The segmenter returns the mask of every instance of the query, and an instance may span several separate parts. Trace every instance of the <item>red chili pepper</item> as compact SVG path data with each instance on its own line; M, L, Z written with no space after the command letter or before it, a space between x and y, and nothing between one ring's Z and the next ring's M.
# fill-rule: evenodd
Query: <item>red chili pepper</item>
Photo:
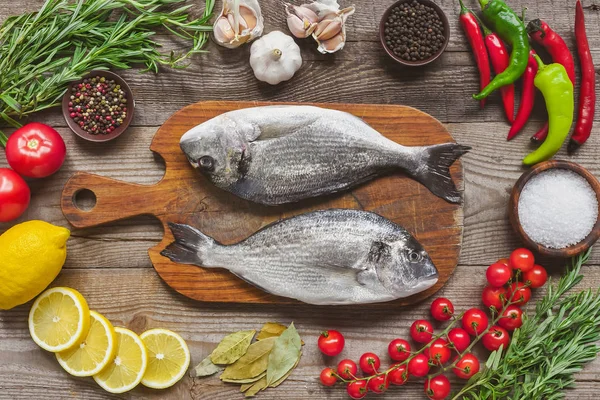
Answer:
M480 75L480 91L487 86L491 79L491 71L488 56L481 29L474 13L464 6L462 0L459 0L461 9L460 14L460 22L463 29L472 49ZM480 108L483 108L485 104L485 99L480 100Z
M522 77L522 90L521 99L518 112L514 122L509 131L507 138L507 140L510 140L520 132L528 120L534 106L535 94L534 78L538 70L538 63L534 57L535 51L530 49L530 55L527 67Z
M568 152L572 153L588 139L592 129L595 110L596 95L595 90L595 71L592 57L590 52L589 45L587 38L583 10L580 0L577 0L576 6L575 29L575 34L578 53L581 65L581 75L582 73L579 102L579 112L574 131L568 146Z
M565 68L569 77L575 86L575 70L573 57L568 47L562 37L552 30L546 22L539 19L536 19L529 22L527 26L527 30L531 39L536 43L544 47L552 57L553 62L562 64ZM548 122L530 139L535 142L542 142L546 137L548 133Z

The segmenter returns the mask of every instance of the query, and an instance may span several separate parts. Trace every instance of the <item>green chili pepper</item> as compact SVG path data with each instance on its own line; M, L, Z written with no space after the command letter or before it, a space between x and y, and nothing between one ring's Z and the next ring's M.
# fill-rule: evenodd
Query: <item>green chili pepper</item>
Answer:
M549 131L547 137L540 147L524 158L523 163L527 165L532 165L550 158L559 150L567 137L573 122L574 106L574 87L564 66L558 63L545 65L536 53L534 56L538 63L539 69L534 80L535 86L540 90L544 97L548 114L549 122Z
M501 73L495 76L493 80L478 94L473 96L477 100L481 100L487 97L494 91L500 88L513 83L521 76L527 67L530 48L526 28L523 22L507 4L502 0L479 0L482 10L484 18L490 25L495 32L507 43L512 46L512 50L508 67Z

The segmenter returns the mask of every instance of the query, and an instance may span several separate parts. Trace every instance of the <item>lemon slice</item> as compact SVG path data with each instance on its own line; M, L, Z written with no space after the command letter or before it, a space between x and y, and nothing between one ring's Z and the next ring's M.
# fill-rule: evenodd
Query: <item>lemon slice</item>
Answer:
M79 343L87 334L90 326L90 312L86 301L80 293L74 289L63 287L56 287L43 292L35 301L29 314L29 328L32 339L42 348L51 352L58 352L67 350Z
M141 383L149 388L160 389L171 387L183 377L189 368L190 360L190 353L186 342L177 334L171 331L163 329L153 329L145 332L140 336L148 351L148 367Z
M116 343L116 333L111 323L102 315L94 311L90 311L90 327L87 336L71 349L55 354L59 363L69 374L80 377L85 377L94 375L98 373L108 365L115 357L117 348Z
M117 337L116 355L106 368L99 373L93 376L94 380L105 390L112 393L124 393L136 387L141 381L147 368L148 358L146 347L138 335L127 329L116 326L115 330Z

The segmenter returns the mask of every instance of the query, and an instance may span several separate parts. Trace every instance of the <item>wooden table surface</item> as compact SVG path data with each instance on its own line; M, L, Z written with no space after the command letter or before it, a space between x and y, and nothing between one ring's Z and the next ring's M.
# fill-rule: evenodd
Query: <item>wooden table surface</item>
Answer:
M459 267L440 294L453 300L459 311L479 304L486 266L520 245L509 227L506 210L509 190L523 170L519 162L529 149L528 140L544 118L543 106L538 108L526 131L510 143L504 139L508 129L496 94L483 112L470 97L478 88L478 76L466 41L458 22L458 1L437 0L450 19L451 35L447 50L437 62L425 68L403 69L392 62L381 48L377 33L380 16L392 0L356 0L357 11L348 21L348 42L344 50L334 55L319 55L311 39L301 42L303 67L292 80L275 87L256 82L248 63L249 49L227 50L210 43L207 54L196 57L186 70L163 70L159 75L141 74L136 70L119 72L133 88L137 105L133 126L119 140L101 145L81 141L68 130L58 108L31 118L57 127L67 143L68 155L62 170L47 180L31 181L32 201L29 210L17 222L40 219L68 227L58 204L64 182L76 171L92 172L113 178L144 184L156 183L165 171L160 159L148 150L154 132L172 113L193 102L212 99L401 104L416 107L440 119L458 142L474 147L463 159L465 171L464 238ZM396 337L408 337L408 328L414 319L428 316L429 301L407 308L391 308L384 304L365 314L360 309L340 311L334 307L202 304L182 297L164 284L152 268L146 251L163 236L158 222L150 218L139 218L108 226L73 231L68 246L68 260L55 285L71 286L83 292L92 308L107 316L116 325L126 326L139 333L158 326L179 332L190 345L193 366L203 359L224 335L235 330L258 329L265 321L295 322L306 344L300 366L283 385L260 394L262 399L347 399L344 388L324 388L316 380L321 369L334 363L321 356L315 345L319 332L330 327L346 334L345 357L356 359L366 350L385 355L388 341ZM38 348L29 337L26 320L31 303L0 313L0 399L112 398L153 399L242 399L236 386L224 386L217 377L196 380L188 377L172 388L161 392L140 387L122 396L107 394L90 379L71 378L58 365L53 355ZM572 50L575 0L510 0L510 5L516 10L528 5L528 19L544 18L565 38ZM593 399L600 388L600 360L596 360L577 376L576 388L567 392L568 399ZM591 139L573 159L600 176L600 112ZM279 29L287 32L283 9L279 0L262 0L267 32ZM600 65L600 12L587 9L585 13L592 54ZM43 0L0 0L0 18L38 8ZM391 390L382 398L424 399L422 381ZM600 253L596 251L590 264L584 268L585 277L581 287L600 287ZM476 0L465 0L470 7L477 8ZM1 233L13 224L0 224ZM0 156L0 167L6 166L6 159ZM563 149L558 158L569 158ZM554 275L562 271L558 263Z

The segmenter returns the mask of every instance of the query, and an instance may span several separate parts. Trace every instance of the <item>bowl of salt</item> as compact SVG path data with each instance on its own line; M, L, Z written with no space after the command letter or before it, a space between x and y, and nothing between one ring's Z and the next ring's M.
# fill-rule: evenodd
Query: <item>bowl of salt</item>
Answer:
M574 256L586 250L594 244L600 236L600 221L598 217L600 213L600 183L592 173L576 163L558 160L551 160L537 164L521 176L512 189L509 205L509 218L514 229L526 244L540 253L548 256L565 258Z

